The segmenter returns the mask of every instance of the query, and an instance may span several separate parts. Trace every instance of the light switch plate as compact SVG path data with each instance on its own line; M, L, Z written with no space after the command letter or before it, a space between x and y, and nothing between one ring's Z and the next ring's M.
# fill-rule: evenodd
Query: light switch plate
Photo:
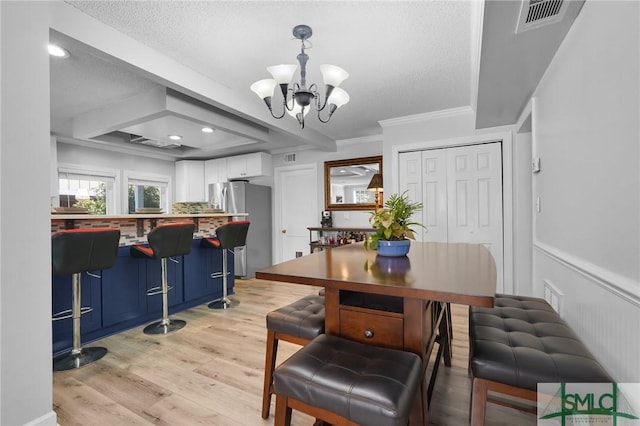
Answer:
M534 157L532 161L532 171L533 173L537 173L540 172L541 168L541 161L539 157Z

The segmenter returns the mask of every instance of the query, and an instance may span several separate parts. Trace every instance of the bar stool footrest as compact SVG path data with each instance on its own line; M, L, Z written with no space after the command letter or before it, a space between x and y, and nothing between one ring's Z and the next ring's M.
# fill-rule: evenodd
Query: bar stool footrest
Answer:
M55 321L71 318L73 318L73 311L70 309L62 311L61 311L57 313L52 316L52 320ZM82 307L81 310L81 315L83 315L89 313L93 311L93 307Z
M214 279L219 278L223 278L225 273L221 272L210 273L210 277ZM231 275L230 274L230 272L227 272L227 276Z
M151 296L159 294L162 294L162 288L161 286L157 286L147 290L146 294L147 296ZM174 288L172 286L168 286L166 291L170 291Z

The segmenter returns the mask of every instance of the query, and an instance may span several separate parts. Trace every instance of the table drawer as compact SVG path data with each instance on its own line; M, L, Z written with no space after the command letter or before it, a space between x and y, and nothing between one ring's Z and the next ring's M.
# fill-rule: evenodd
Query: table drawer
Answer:
M396 349L403 349L403 318L395 316L389 316L382 314L374 314L346 309L340 309L340 335L351 340Z

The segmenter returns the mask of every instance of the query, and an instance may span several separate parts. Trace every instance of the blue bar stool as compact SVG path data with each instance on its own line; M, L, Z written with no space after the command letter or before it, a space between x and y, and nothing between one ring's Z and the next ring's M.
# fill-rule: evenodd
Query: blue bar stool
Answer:
M53 359L53 371L63 371L78 368L98 360L107 354L107 349L103 347L81 348L81 315L91 312L92 307L81 307L81 274L90 270L98 270L111 268L115 264L121 232L117 229L105 228L81 228L60 231L52 234L52 271L54 275L72 275L72 309L54 315L53 320L72 318L73 336L73 343L71 351L58 356Z
M226 309L236 305L240 302L229 300L228 293L228 275L227 250L232 250L236 247L240 247L246 245L246 239L250 223L247 219L242 221L234 221L228 222L215 229L215 238L203 238L200 244L204 247L208 247L222 250L223 260L223 272L215 272L211 274L211 278L218 278L222 275L223 283L223 293L221 299L212 302L207 306L212 309Z
M147 291L148 296L162 294L163 315L161 320L146 326L143 331L146 334L166 334L181 329L186 325L186 321L182 320L170 319L168 313L168 291L173 287L169 287L167 277L167 258L183 255L190 254L195 226L194 222L179 222L160 225L151 230L148 235L149 246L139 245L131 245L130 254L134 257L149 259L160 259L162 279L161 286L152 288Z

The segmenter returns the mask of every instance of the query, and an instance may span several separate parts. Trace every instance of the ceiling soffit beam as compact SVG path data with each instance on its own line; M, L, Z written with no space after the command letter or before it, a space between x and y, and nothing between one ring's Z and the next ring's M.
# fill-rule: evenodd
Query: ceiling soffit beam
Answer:
M280 132L290 134L299 141L324 151L337 151L336 141L312 129L301 130L295 120L273 120L262 103L254 102L250 92L245 96L238 96L237 93L203 75L131 38L109 26L83 13L69 4L62 2L53 2L51 6L51 17L50 28L62 34L79 41L96 50L95 54L105 56L111 60L121 61L122 65L141 74L155 82L166 86L199 100L238 116L260 124L268 128L277 128Z
M167 90L166 103L166 108L170 111L182 116L198 120L210 124L216 128L232 134L262 142L269 142L269 131L265 128L255 124L246 120L239 120L230 114L223 111L217 112L212 110L212 107L206 108L207 104L199 105L195 105L193 100L187 100L185 96L172 90Z
M162 87L158 87L150 92L120 101L82 114L72 119L72 134L74 138L87 139L105 134L155 118L166 115L166 89Z
M261 142L269 142L269 131L249 122L228 117L227 113L218 113L209 109L204 109L205 105L196 105L176 95L180 95L163 87L159 87L149 92L93 110L74 118L72 122L73 136L79 138L91 138L139 124L167 115L178 116L207 123L223 131Z

